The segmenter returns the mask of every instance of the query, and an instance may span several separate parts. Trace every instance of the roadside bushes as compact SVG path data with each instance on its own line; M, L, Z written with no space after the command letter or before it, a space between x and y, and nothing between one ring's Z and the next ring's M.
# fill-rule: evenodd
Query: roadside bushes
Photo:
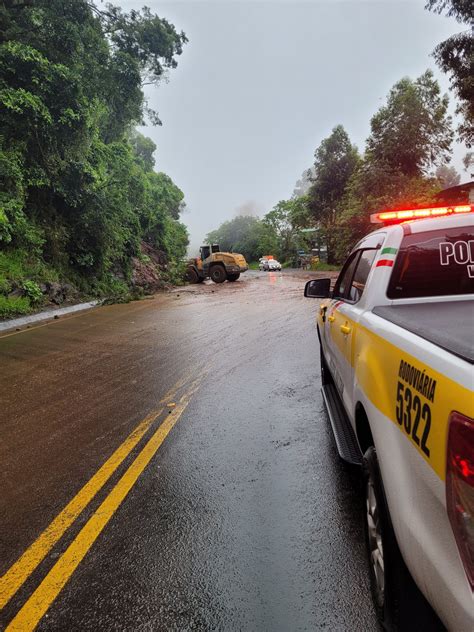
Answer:
M43 300L43 293L39 285L35 281L27 280L22 283L22 288L25 295L29 300L31 304L40 304Z
M8 313L18 307L19 313L41 301L46 283L70 284L85 295L110 292L122 294L128 291L132 274L132 259L139 255L143 240L164 252L172 269L186 252L187 231L179 221L184 195L167 175L153 172L155 144L134 130L136 125L144 124L144 114L154 123L159 123L158 115L146 106L141 82L158 83L163 74L176 65L186 39L185 35L147 9L128 14L110 4L97 8L92 0L35 0L35 2L6 3L0 12L0 290ZM24 300L15 302L8 296L13 291L22 291Z
M19 315L25 315L31 312L31 305L29 299L26 297L7 297L3 295L0 295L0 318L8 318Z

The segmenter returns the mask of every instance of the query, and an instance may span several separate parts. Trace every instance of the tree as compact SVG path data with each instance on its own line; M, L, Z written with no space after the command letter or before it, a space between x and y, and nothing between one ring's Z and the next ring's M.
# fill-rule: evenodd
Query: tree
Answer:
M296 230L291 221L292 200L280 201L270 212L266 214L263 220L264 224L270 228L277 237L278 251L278 257L284 261L293 258L296 250L295 243Z
M295 185L292 197L295 198L305 196L308 192L311 186L312 180L314 176L313 169L311 168L304 171L301 176L297 181Z
M455 186L459 184L460 180L460 176L454 167L450 167L446 165L440 165L436 171L436 177L441 184L442 188L447 188Z
M342 263L350 250L364 235L373 230L374 226L370 224L370 214L385 209L401 209L409 207L424 206L431 204L435 195L440 189L439 183L435 178L423 176L411 177L396 169L389 169L382 163L376 162L365 157L358 168L354 173L349 182L341 203L341 209L334 231L337 236L335 243L335 261Z
M155 143L149 138L140 133L136 129L132 129L129 133L129 141L136 156L146 171L153 171L155 164L155 159L153 155L157 148Z
M297 249L305 243L299 231L308 221L308 209L306 196L281 201L269 212L261 220L252 216L240 215L231 220L222 223L219 228L209 233L206 237L206 243L218 243L223 251L241 252L248 261L254 261L262 256L272 254L282 261L290 261L294 259Z
M281 261L290 261L295 259L296 253L299 247L303 245L303 240L300 233L300 228L306 226L309 217L307 196L306 196L279 201L270 212L265 215L262 221L263 225L271 229L269 233L276 237L272 251L268 251L268 253L276 254Z
M337 237L333 248L335 260L342 261L351 247L372 228L369 222L370 214L385 208L402 208L431 204L434 196L440 189L440 182L429 174L432 166L438 164L446 165L450 157L449 150L452 140L451 120L447 114L447 96L441 96L439 86L429 71L414 81L406 78L396 83L389 93L387 101L371 119L371 132L366 144L366 152L349 179L342 198L336 224L332 231Z
M120 7L107 4L105 10L99 10L95 2L89 1L88 5L98 17L105 33L108 35L112 50L127 55L136 61L144 83L158 83L166 69L172 69L177 67L176 57L182 53L183 45L188 41L184 32L177 33L175 27L168 21L153 14L149 8L145 7L141 10L132 10L128 13L124 13Z
M322 141L315 153L315 157L313 182L308 194L308 207L313 221L320 226L322 235L326 242L329 263L334 263L334 242L335 238L334 229L338 215L341 209L341 202L345 193L347 185L360 160L356 147L351 144L349 137L342 125L338 125L332 131L330 136Z
M474 173L471 173L471 169L474 165L474 152L467 152L464 157L463 160L463 165L466 172L470 173L470 177L474 177Z
M242 253L245 258L251 261L258 258L258 244L261 236L260 227L261 222L258 218L246 215L240 215L221 224L219 228L209 233L205 239L208 244L218 243L223 251L230 251Z
M147 238L174 258L183 255L183 247L174 245L187 239L185 228L177 221L183 205L183 194L166 175L153 173L155 144L137 132L130 132L147 112L142 86L148 81L156 84L176 63L186 39L174 26L145 9L126 13L111 5L102 6L88 0L5 0L0 8L0 248L21 251L57 267L64 274L71 274L92 283L104 278L117 268L127 271L132 256L140 253L140 242Z
M456 34L439 44L434 52L435 59L443 71L450 75L451 85L459 100L456 112L464 118L458 128L459 135L469 148L474 144L474 41L473 33L474 15L474 6L471 0L427 0L426 9L441 13L445 12L447 16L455 18L458 22L466 24L467 29L460 33Z
M428 70L414 81L406 77L396 83L389 93L387 101L371 119L371 135L367 141L366 152L368 159L396 170L410 177L415 177L427 173L433 165L448 163L451 156L450 152L453 138L453 132L451 126L451 118L448 114L448 95L441 96L439 84L434 78L432 72Z
M176 57L182 53L183 45L188 41L184 32L178 33L173 25L165 19L153 14L149 8L145 6L141 11L133 10L125 14L120 7L107 4L105 10L99 9L92 0L88 4L97 16L108 39L113 59L117 68L117 77L122 84L127 80L130 74L133 78L133 82L130 86L135 93L139 93L144 112L148 115L153 124L162 125L157 112L148 107L147 103L143 102L142 86L159 83L168 70L177 67ZM138 90L136 79L137 75L140 79ZM120 114L122 107L121 103L118 112ZM127 92L125 96L129 98Z
M282 260L282 256L281 247L277 233L269 223L261 221L257 227L257 247L253 259L256 260L267 255L274 255L277 259Z

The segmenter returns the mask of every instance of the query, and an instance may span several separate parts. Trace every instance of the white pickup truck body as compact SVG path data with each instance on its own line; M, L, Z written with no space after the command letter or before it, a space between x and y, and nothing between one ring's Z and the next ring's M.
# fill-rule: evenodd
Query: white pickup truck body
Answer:
M474 362L474 212L440 218L433 218L384 227L368 235L352 251L328 299L321 303L317 318L318 333L321 345L324 395L340 455L347 461L359 463L369 447L374 446L390 518L401 555L419 589L448 630L474 631L474 603L469 574L474 574ZM453 413L458 413L462 432L470 439L463 445L459 461L467 474L460 484L464 500L463 527L456 533L447 510L447 465L451 457L448 434ZM323 296L309 290L306 296ZM398 629L388 623L386 629Z

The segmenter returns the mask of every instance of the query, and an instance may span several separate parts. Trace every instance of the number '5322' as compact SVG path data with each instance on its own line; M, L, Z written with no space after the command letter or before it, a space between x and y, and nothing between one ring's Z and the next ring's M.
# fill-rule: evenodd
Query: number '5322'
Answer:
M397 385L396 406L396 418L398 423L404 430L429 458L430 452L427 444L431 426L431 411L430 406L426 403L422 403L419 396L413 394L412 390L399 381Z

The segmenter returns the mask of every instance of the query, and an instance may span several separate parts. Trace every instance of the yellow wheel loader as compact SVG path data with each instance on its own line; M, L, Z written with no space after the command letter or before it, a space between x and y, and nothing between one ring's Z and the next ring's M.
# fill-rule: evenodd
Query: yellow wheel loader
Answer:
M199 283L209 277L214 283L221 283L226 280L233 282L239 278L240 274L248 270L248 265L243 255L237 253L221 252L218 243L211 245L205 245L200 247L200 256L189 260L187 263L186 280L191 283Z

